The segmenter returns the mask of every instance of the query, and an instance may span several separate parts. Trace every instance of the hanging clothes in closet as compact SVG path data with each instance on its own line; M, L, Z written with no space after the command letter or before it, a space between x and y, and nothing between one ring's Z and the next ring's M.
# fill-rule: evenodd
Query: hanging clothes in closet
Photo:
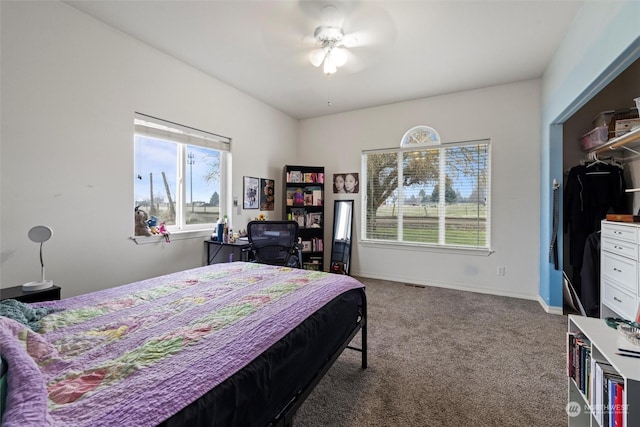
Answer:
M564 231L569 233L569 261L573 268L572 281L578 295L580 295L582 289L581 273L586 242L589 235L600 230L601 226L601 220L605 219L607 213L626 213L627 207L625 191L625 183L622 165L612 160L606 161L596 159L590 162L574 166L569 172L565 187L563 205L564 211L563 215ZM588 286L599 286L599 284L591 284ZM591 288L590 293L596 291Z

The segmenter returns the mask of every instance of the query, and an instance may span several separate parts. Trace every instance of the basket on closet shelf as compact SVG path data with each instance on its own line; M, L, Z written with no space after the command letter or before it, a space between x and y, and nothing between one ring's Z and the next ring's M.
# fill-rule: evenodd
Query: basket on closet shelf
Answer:
M594 129L581 137L580 140L583 150L588 151L593 149L602 145L608 141L609 127L607 126L599 126Z

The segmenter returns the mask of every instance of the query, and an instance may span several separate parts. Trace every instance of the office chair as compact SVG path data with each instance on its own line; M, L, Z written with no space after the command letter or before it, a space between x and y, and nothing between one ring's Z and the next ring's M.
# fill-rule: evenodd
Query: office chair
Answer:
M256 262L265 264L287 266L297 268L302 268L302 263L301 248L298 241L298 223L294 221L250 221L247 226L247 235L255 261Z

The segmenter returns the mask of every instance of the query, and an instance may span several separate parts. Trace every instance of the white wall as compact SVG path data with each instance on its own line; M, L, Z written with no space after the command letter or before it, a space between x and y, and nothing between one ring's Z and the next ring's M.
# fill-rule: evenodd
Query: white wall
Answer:
M492 186L492 248L495 252L489 256L482 256L436 251L373 247L359 242L354 248L351 274L357 275L535 299L538 295L539 202L540 98L541 84L539 79L470 91L305 120L300 123L299 157L302 164L324 165L328 183L334 173L361 172L361 151L370 149L398 147L405 132L415 125L427 125L437 129L444 143L487 138L491 140ZM361 194L356 196L356 239L361 237ZM331 224L334 195L326 192L326 218ZM506 275L498 278L496 271L499 265L506 267ZM329 226L324 239L330 239Z
M38 223L53 227L54 237L44 245L47 277L62 287L63 298L178 270L203 265L203 238L175 240L168 244L137 245L129 239L133 230L133 113L137 111L233 138L233 194L241 199L243 175L282 180L282 165L296 161L298 122L290 117L59 2L0 2L1 12L2 67L0 205L0 286L4 288L39 279L38 245L27 240L27 230ZM246 211L232 218L233 227L243 227L258 211ZM282 214L279 209L268 214L278 217Z

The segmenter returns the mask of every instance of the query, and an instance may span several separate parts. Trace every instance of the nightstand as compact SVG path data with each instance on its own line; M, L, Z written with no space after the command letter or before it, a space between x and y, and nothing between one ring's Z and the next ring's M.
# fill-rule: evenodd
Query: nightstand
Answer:
M21 286L0 289L0 300L13 299L26 303L30 303L54 300L60 300L61 294L61 288L55 285L50 288L27 292L23 291Z

